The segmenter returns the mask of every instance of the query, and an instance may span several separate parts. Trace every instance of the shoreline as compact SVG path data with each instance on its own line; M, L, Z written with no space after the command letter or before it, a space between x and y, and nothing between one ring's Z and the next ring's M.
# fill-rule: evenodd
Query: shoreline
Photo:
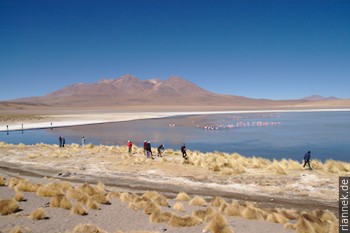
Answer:
M6 132L27 130L44 129L89 125L102 124L110 123L131 121L135 120L156 119L179 116L200 115L230 114L240 114L263 113L274 113L303 112L348 112L350 109L304 109L302 110L245 110L223 111L202 111L170 112L134 112L112 113L108 112L104 113L70 114L42 115L45 120L32 120L20 122L16 121L10 122L5 122L0 124L0 132Z

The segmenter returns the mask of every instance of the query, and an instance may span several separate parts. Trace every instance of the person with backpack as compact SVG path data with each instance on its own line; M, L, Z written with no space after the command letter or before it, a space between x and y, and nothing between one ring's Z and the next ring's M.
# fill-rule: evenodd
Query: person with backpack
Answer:
M186 146L184 142L182 146L181 145L181 150L183 158L186 160L188 159L187 155Z
M128 148L128 152L131 157L132 151L132 145L133 145L131 141L132 140L128 140L127 146Z
M308 164L309 170L312 170L310 163L311 153L311 151L308 151L304 156L304 163L303 167L307 166L305 165Z
M164 145L162 143L159 147L158 145L157 151L158 149L158 157L162 157L162 153L164 149Z

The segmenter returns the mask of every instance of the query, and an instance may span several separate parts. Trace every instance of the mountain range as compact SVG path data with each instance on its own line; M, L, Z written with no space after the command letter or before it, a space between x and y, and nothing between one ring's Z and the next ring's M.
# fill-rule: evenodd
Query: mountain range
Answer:
M63 88L44 96L23 98L5 102L6 104L57 107L63 108L66 107L72 108L76 107L85 108L117 107L158 106L166 106L168 107L175 106L179 107L184 106L198 106L215 108L225 106L229 108L236 109L288 108L301 105L306 103L308 107L313 100L317 102L337 99L334 97L325 98L320 96L311 96L296 100L279 100L257 99L239 96L219 94L207 91L193 83L178 77L171 77L166 80L155 79L141 80L131 75L125 75L116 79L102 79L95 83L78 83Z

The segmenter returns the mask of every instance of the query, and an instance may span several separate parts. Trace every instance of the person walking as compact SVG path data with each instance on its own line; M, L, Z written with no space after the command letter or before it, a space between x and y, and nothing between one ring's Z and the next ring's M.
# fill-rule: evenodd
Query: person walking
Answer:
M311 153L311 151L308 151L304 156L304 163L303 167L307 166L305 165L308 164L309 170L312 170L310 163Z
M159 147L158 145L157 151L158 149L158 157L162 157L162 153L164 149L164 145L162 143Z
M63 141L63 140L62 136L59 136L59 147L62 147Z
M147 140L144 140L143 149L144 147L144 155L147 156L147 149L148 145Z
M155 159L153 157L151 145L150 141L148 141L147 144L147 158L152 157L150 158Z
M187 160L188 159L187 155L186 146L184 142L182 146L181 145L181 150L183 158Z
M128 152L131 157L132 151L132 145L133 145L131 141L132 140L128 140L127 146L128 148Z
M82 140L82 146L85 146L86 140L86 139L83 135Z

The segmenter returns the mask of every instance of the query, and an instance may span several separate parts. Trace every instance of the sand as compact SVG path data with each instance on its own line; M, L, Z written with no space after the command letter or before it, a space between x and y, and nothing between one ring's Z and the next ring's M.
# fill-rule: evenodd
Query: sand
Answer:
M214 196L222 196L229 204L234 200L242 204L246 201L257 202L259 208L272 209L280 208L295 209L301 213L318 209L329 210L335 214L337 213L338 176L350 176L350 167L348 163L323 164L313 160L314 171L307 170L295 161L278 161L283 171L277 169L278 165L271 161L260 159L254 160L235 154L227 156L223 153L211 154L205 154L189 151L189 162L183 160L179 151L166 150L164 157L155 157L155 159L146 159L141 148L135 147L132 156L128 155L126 147L88 145L83 147L73 144L63 148L53 145L38 144L29 146L23 145L12 145L2 143L0 147L0 175L8 178L16 176L27 178L32 182L42 184L62 180L71 182L76 186L80 185L85 182L92 184L102 181L108 191L128 192L140 195L149 190L155 190L165 195L168 199L172 208L174 204L174 199L179 192L187 192L191 197L202 196L209 202ZM7 231L14 226L20 225L28 228L33 232L69 232L79 223L92 223L109 232L114 232L118 230L143 230L161 232L200 232L206 227L207 221L192 227L174 228L165 223L150 223L149 217L141 211L132 211L120 199L111 200L111 205L101 205L101 210L88 210L88 215L84 216L72 215L68 210L46 207L47 198L38 197L33 193L23 192L27 202L20 203L21 211L14 215L0 217L0 229ZM244 218L225 216L231 228L236 232L268 232L290 232L285 229L283 224L270 223L264 220L249 220ZM31 220L25 215L42 206L49 219L43 220ZM14 190L7 187L0 187L0 199L6 199L14 196ZM195 208L184 202L185 212L180 215L190 215L194 210L202 207ZM164 211L176 212L171 208L165 207ZM341 165L343 169L332 169ZM241 166L243 170L236 170Z

